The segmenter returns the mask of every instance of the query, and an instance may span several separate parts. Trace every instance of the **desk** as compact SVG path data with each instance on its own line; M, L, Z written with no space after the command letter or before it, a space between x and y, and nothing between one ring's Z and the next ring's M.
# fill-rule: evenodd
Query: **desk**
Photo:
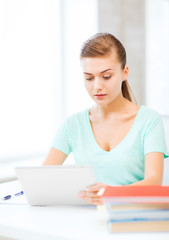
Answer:
M38 207L26 205L8 204L0 204L0 236L8 237L13 239L24 240L96 240L113 240L123 240L121 239L130 240L151 240L149 239L158 240L169 240L169 233L145 233L115 234L109 233L107 227L106 222L107 216L103 212L99 212L96 207ZM16 182L11 182L11 184L9 183L0 184L0 194L3 190L7 193L8 188L13 188L18 186Z

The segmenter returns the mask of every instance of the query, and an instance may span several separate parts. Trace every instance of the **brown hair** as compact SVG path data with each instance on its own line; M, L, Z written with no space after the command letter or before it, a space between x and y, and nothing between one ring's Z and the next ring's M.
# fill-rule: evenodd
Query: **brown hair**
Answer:
M116 37L109 33L97 33L86 41L84 43L82 46L80 54L80 57L81 59L87 57L99 57L103 56L110 55L114 49L115 49L120 62L121 62L121 66L123 70L124 69L126 65L127 58L125 49L122 44ZM128 83L127 78L126 80L122 82L122 95L127 99L132 102L134 98L135 103L136 101L136 100Z

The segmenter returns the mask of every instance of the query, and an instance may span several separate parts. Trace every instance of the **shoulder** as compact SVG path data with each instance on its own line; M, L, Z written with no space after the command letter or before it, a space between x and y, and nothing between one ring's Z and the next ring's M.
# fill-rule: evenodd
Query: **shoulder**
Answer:
M83 133L85 132L87 127L87 123L88 109L85 109L85 110L69 115L65 120L63 124L64 130L69 138L74 139L75 139L79 138L79 134Z
M84 118L88 112L89 110L90 109L85 109L85 110L74 113L70 115L66 118L66 121L72 121L84 119Z
M76 126L81 125L85 122L88 115L89 109L84 109L86 110L80 111L79 112L69 115L65 120L65 125L70 127L72 126Z
M156 111L155 110L148 107L144 105L143 104L140 108L140 114L143 120L143 121L147 121L150 122L160 120L161 118L160 114Z
M160 114L156 111L155 110L143 105L142 107L141 105L139 118L140 125L143 131L145 132L149 131L154 128L158 127L162 128L163 126L162 120Z

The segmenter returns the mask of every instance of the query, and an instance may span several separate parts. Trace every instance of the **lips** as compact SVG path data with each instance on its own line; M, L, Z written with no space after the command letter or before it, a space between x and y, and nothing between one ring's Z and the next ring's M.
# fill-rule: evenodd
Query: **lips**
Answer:
M105 96L107 94L96 94L93 96Z
M94 96L98 99L102 99L108 94L97 94L95 95Z

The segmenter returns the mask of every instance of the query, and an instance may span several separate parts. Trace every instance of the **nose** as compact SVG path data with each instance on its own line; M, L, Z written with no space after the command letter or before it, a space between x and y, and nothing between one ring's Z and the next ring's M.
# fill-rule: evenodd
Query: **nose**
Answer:
M96 77L94 83L94 89L99 90L97 89L102 89L103 88L103 84L102 80L98 77Z

